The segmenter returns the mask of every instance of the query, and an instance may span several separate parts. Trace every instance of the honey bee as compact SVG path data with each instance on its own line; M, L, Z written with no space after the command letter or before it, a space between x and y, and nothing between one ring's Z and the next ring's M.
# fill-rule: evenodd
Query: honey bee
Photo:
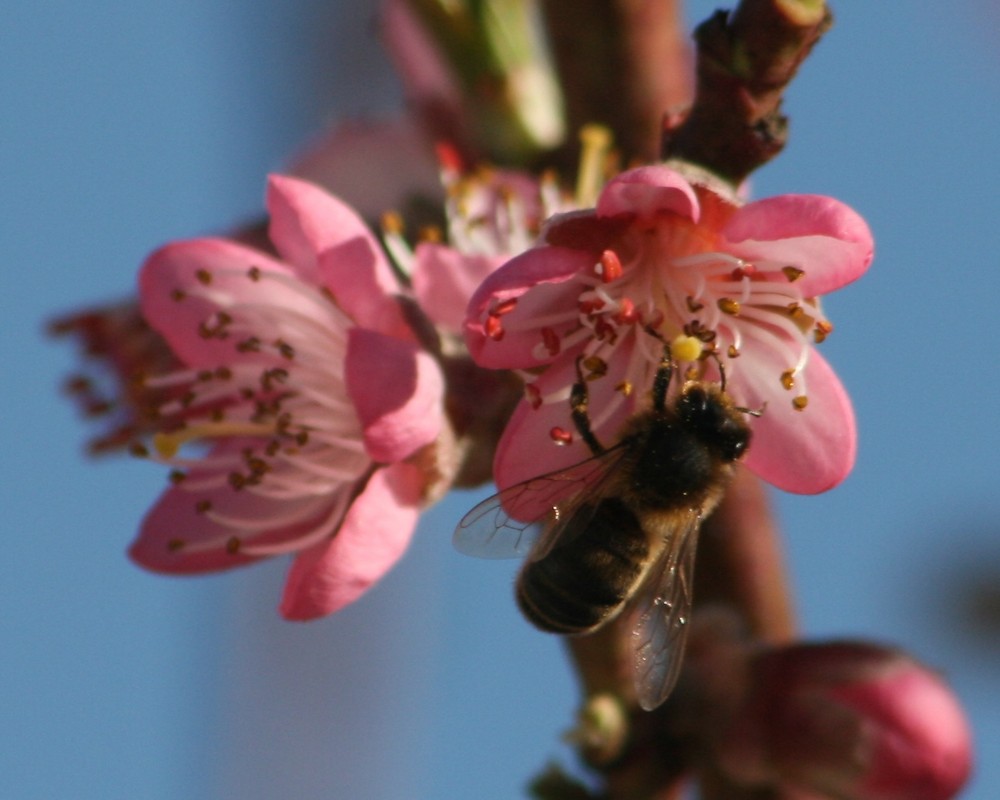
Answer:
M512 486L477 505L459 522L453 540L460 553L489 558L528 556L517 580L516 597L522 613L540 630L566 635L584 635L600 629L630 605L635 620L632 634L637 698L646 711L659 706L671 693L680 672L692 605L693 573L699 526L718 504L733 474L735 464L746 451L752 436L745 417L762 413L736 406L725 390L725 374L720 361L720 383L689 379L670 403L667 395L675 364L667 344L653 381L651 406L629 418L616 444L605 449L593 433L587 410L589 394L579 358L570 400L573 423L594 456L576 465Z

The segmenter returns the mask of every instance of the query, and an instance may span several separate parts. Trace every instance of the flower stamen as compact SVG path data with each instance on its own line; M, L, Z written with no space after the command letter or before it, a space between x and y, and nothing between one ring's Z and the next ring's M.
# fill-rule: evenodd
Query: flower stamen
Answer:
M171 432L156 432L152 438L152 444L159 455L165 459L171 459L176 455L182 445L195 440L250 436L268 436L274 434L276 430L275 426L253 422L232 422L205 423L187 427Z

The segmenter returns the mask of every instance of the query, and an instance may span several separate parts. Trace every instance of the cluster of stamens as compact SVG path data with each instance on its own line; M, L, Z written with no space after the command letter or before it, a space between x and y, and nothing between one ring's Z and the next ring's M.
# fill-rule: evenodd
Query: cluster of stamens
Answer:
M219 309L198 324L198 335L207 341L226 342L232 345L233 358L217 368L183 369L142 380L149 389L171 388L173 399L150 410L159 422L150 444L135 443L133 452L172 466L171 483L190 494L193 510L219 524L223 541L188 542L179 536L166 545L172 551L225 547L229 553L268 555L285 550L281 544L255 544L249 539L281 525L281 518L256 519L237 500L227 503L227 493L249 493L298 505L315 502L318 513L334 518L345 511L355 484L371 466L364 452L356 413L347 401L342 372L349 321L326 294L287 275L252 267L244 275L249 282L273 281L296 292L296 300L304 300L297 309L229 296L226 291L214 288L213 273L204 269L196 272L197 286L170 293L177 304L199 297L214 303ZM206 456L183 458L180 449L191 442L216 445ZM293 544L297 550L305 543L300 539ZM317 527L328 535L329 525Z
M803 297L796 284L805 274L801 268L784 264L752 263L723 252L700 252L664 257L662 247L645 252L633 241L625 241L622 246L603 250L591 269L573 277L579 289L575 308L555 311L543 319L512 316L518 301L511 299L496 303L486 310L484 324L487 335L496 340L518 327L529 325L540 333L533 355L547 361L570 349L580 348L586 380L600 380L609 370L607 366L630 335L638 352L621 355L628 360L625 379L616 384L615 400L594 412L593 425L599 426L637 386L649 387L662 355L663 342L673 342L672 352L687 379L703 379L708 368L724 358L729 378L740 371L738 359L747 349L777 351L787 367L772 379L788 392L793 409L803 411L808 405L804 374L812 343L822 342L833 329L813 298ZM536 408L547 402L566 402L568 388L543 398L531 374L525 373L527 399ZM553 429L551 439L563 445L573 439L563 428ZM763 359L743 368L760 369Z

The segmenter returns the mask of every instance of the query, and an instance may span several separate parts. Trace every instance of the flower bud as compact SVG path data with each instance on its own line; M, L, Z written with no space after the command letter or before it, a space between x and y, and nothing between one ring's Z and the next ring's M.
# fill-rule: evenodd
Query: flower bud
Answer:
M382 33L411 104L437 137L464 144L486 158L510 164L523 164L542 151L559 146L566 135L562 93L552 65L536 0L508 0L502 3L457 3L438 0L385 0L382 12Z
M970 731L958 701L938 675L899 651L870 644L843 642L788 647L762 653L752 660L748 694L717 741L718 762L731 777L741 783L779 785L851 800L944 800L955 795L970 773L972 754Z

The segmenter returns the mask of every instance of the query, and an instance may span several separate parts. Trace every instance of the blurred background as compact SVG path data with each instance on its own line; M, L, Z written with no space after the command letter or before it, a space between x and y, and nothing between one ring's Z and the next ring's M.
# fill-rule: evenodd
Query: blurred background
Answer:
M409 554L385 581L342 614L307 626L281 622L275 610L286 564L277 562L208 578L170 579L139 572L123 555L144 511L165 484L162 469L123 458L93 462L82 453L86 429L58 388L77 360L71 345L44 337L45 321L70 309L130 295L143 256L166 240L224 229L261 212L264 176L334 117L392 114L400 93L375 39L372 4L361 0L218 0L212 2L12 0L0 36L0 240L3 246L0 339L6 367L0 483L2 562L0 588L0 798L26 798L511 798L550 760L572 760L558 742L574 713L576 689L557 640L537 633L519 618L510 594L515 565L461 558L449 546L454 523L485 491L452 495L425 516ZM979 768L964 798L1000 797L1000 519L995 321L1000 288L1000 56L995 35L1000 17L990 0L902 4L839 0L835 27L820 44L785 99L793 125L789 148L753 180L756 196L789 192L830 193L861 211L876 232L877 256L869 275L825 304L838 330L823 348L855 399L861 436L858 466L843 486L821 497L777 497L806 636L870 637L902 645L942 671L966 704L975 730ZM717 3L689 2L691 27Z

